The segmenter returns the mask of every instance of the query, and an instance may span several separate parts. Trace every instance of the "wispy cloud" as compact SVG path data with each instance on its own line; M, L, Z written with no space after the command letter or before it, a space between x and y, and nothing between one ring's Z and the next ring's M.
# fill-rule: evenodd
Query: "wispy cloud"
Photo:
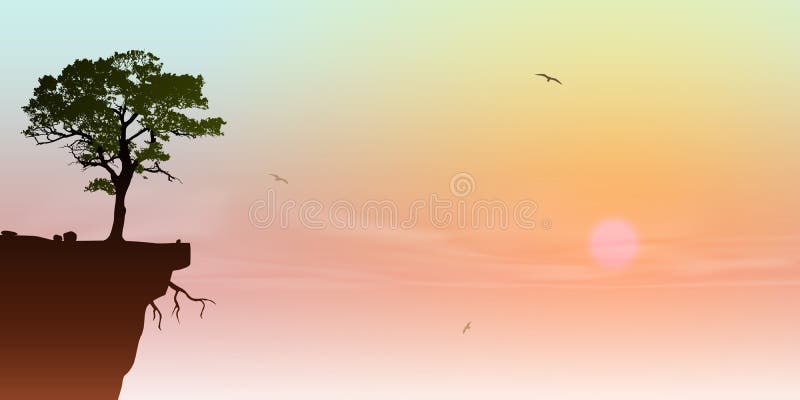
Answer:
M537 287L603 289L677 287L800 286L800 257L793 251L800 243L800 236L682 238L654 240L643 243L638 257L627 267L617 269L600 267L583 255L580 245L566 246L534 256L521 256L477 249L454 240L452 235L441 231L396 231L362 232L356 231L317 235L316 240L326 240L341 246L338 251L348 254L346 258L324 253L299 259L289 263L248 255L249 259L206 258L195 260L194 279L227 279L261 285L285 287L377 287L386 285L489 288ZM219 265L231 265L222 271Z

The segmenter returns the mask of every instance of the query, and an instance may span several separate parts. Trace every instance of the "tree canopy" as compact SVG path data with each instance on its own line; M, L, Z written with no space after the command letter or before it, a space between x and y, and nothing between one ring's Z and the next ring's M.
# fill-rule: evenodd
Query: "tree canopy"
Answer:
M176 74L164 72L159 58L148 52L133 50L96 60L80 59L65 67L57 77L46 75L40 78L33 97L23 109L30 119L30 125L23 131L24 135L35 139L37 144L63 143L78 165L84 168L97 167L105 169L110 177L92 180L84 189L115 194L125 182L126 174L163 174L171 181L178 179L161 167L171 157L164 149L164 144L173 136L192 138L222 135L223 119L217 117L197 118L187 115L187 111L194 109L204 110L208 108L208 99L201 94L204 81L201 75Z

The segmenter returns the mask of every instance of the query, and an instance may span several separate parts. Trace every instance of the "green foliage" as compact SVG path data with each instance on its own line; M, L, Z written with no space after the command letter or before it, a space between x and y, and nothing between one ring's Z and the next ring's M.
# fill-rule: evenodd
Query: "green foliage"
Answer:
M116 191L114 185L111 180L104 178L96 178L89 183L84 189L84 191L93 192L102 191L110 195L115 195Z
M165 150L163 144L175 136L193 139L206 136L221 136L225 121L219 117L195 118L186 113L192 110L207 110L209 101L201 94L204 81L201 75L179 75L162 71L163 66L158 57L148 52L132 50L96 60L80 59L65 67L57 77L46 75L40 78L29 102L22 108L30 120L30 125L21 133L35 139L38 144L62 142L82 168L102 167L111 175L108 181L93 180L86 189L91 191L102 190L109 193L109 185L120 179L129 179L133 172L140 173L165 174L170 180L177 179L161 168L160 164L169 160L170 156Z

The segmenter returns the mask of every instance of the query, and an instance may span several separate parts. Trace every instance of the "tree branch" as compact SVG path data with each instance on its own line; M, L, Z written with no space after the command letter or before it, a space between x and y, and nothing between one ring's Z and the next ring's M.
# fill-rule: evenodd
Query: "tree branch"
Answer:
M69 149L68 150L75 160L76 163L82 166L84 170L90 167L102 167L111 175L112 180L118 177L117 173L111 168L111 164L117 157L106 159L104 155L104 151L102 147L97 148L96 153L92 153L89 149L90 143L87 143L81 140L78 140L62 147ZM92 155L92 158L86 159L82 156L81 151L86 155Z
M143 168L144 171L152 173L159 173L163 174L167 177L169 182L176 181L177 181L182 184L182 181L167 171L162 169L160 165L159 161L155 161L153 166L148 168ZM138 161L135 163L138 164Z
M90 135L84 132L79 128L74 128L65 126L64 129L72 134L76 134L84 138L89 142L93 142L93 137Z
M144 133L150 131L150 129L145 127L138 131L133 135L129 138L126 140L129 142L131 142Z
M126 128L128 126L135 121L135 119L140 115L137 113L133 112L130 118L126 121L125 122L123 117L123 123Z
M37 145L51 144L62 140L74 137L78 137L87 138L81 132L73 131L71 133L69 128L65 128L69 133L59 132L55 127L40 127L38 132L33 133L28 136L33 137ZM45 140L41 140L43 136ZM91 140L90 136L88 139Z
M45 127L39 127L36 132L32 132L28 137L33 137L37 145L50 144L66 139L75 137L79 137L83 139L88 143L94 142L92 136L84 132L80 129L64 125L63 128L67 133L62 132L55 128L55 126ZM40 139L44 136L44 140Z
M123 110L122 106L119 106L115 104L115 105L107 107L119 118L121 114L122 115Z
M170 130L169 132L176 136L183 137L195 137L195 135L184 133L180 131L176 130Z
M102 167L107 170L112 177L112 181L113 180L117 179L118 175L109 165L116 157L106 160L103 154L103 147L98 147L97 153Z

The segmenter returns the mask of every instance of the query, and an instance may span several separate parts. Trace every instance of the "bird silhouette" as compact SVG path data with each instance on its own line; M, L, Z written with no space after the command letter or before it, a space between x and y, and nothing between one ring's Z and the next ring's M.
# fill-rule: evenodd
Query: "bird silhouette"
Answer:
M269 174L269 175L274 177L275 179L275 181L282 182L288 184L288 180L287 180L284 178L279 176L279 175L272 173Z
M462 334L465 334L470 328L471 330L471 321L469 321L464 327L462 330Z
M536 76L541 76L547 79L547 82L554 81L560 84L562 84L563 83L559 80L546 74L540 73L541 74L536 74Z

